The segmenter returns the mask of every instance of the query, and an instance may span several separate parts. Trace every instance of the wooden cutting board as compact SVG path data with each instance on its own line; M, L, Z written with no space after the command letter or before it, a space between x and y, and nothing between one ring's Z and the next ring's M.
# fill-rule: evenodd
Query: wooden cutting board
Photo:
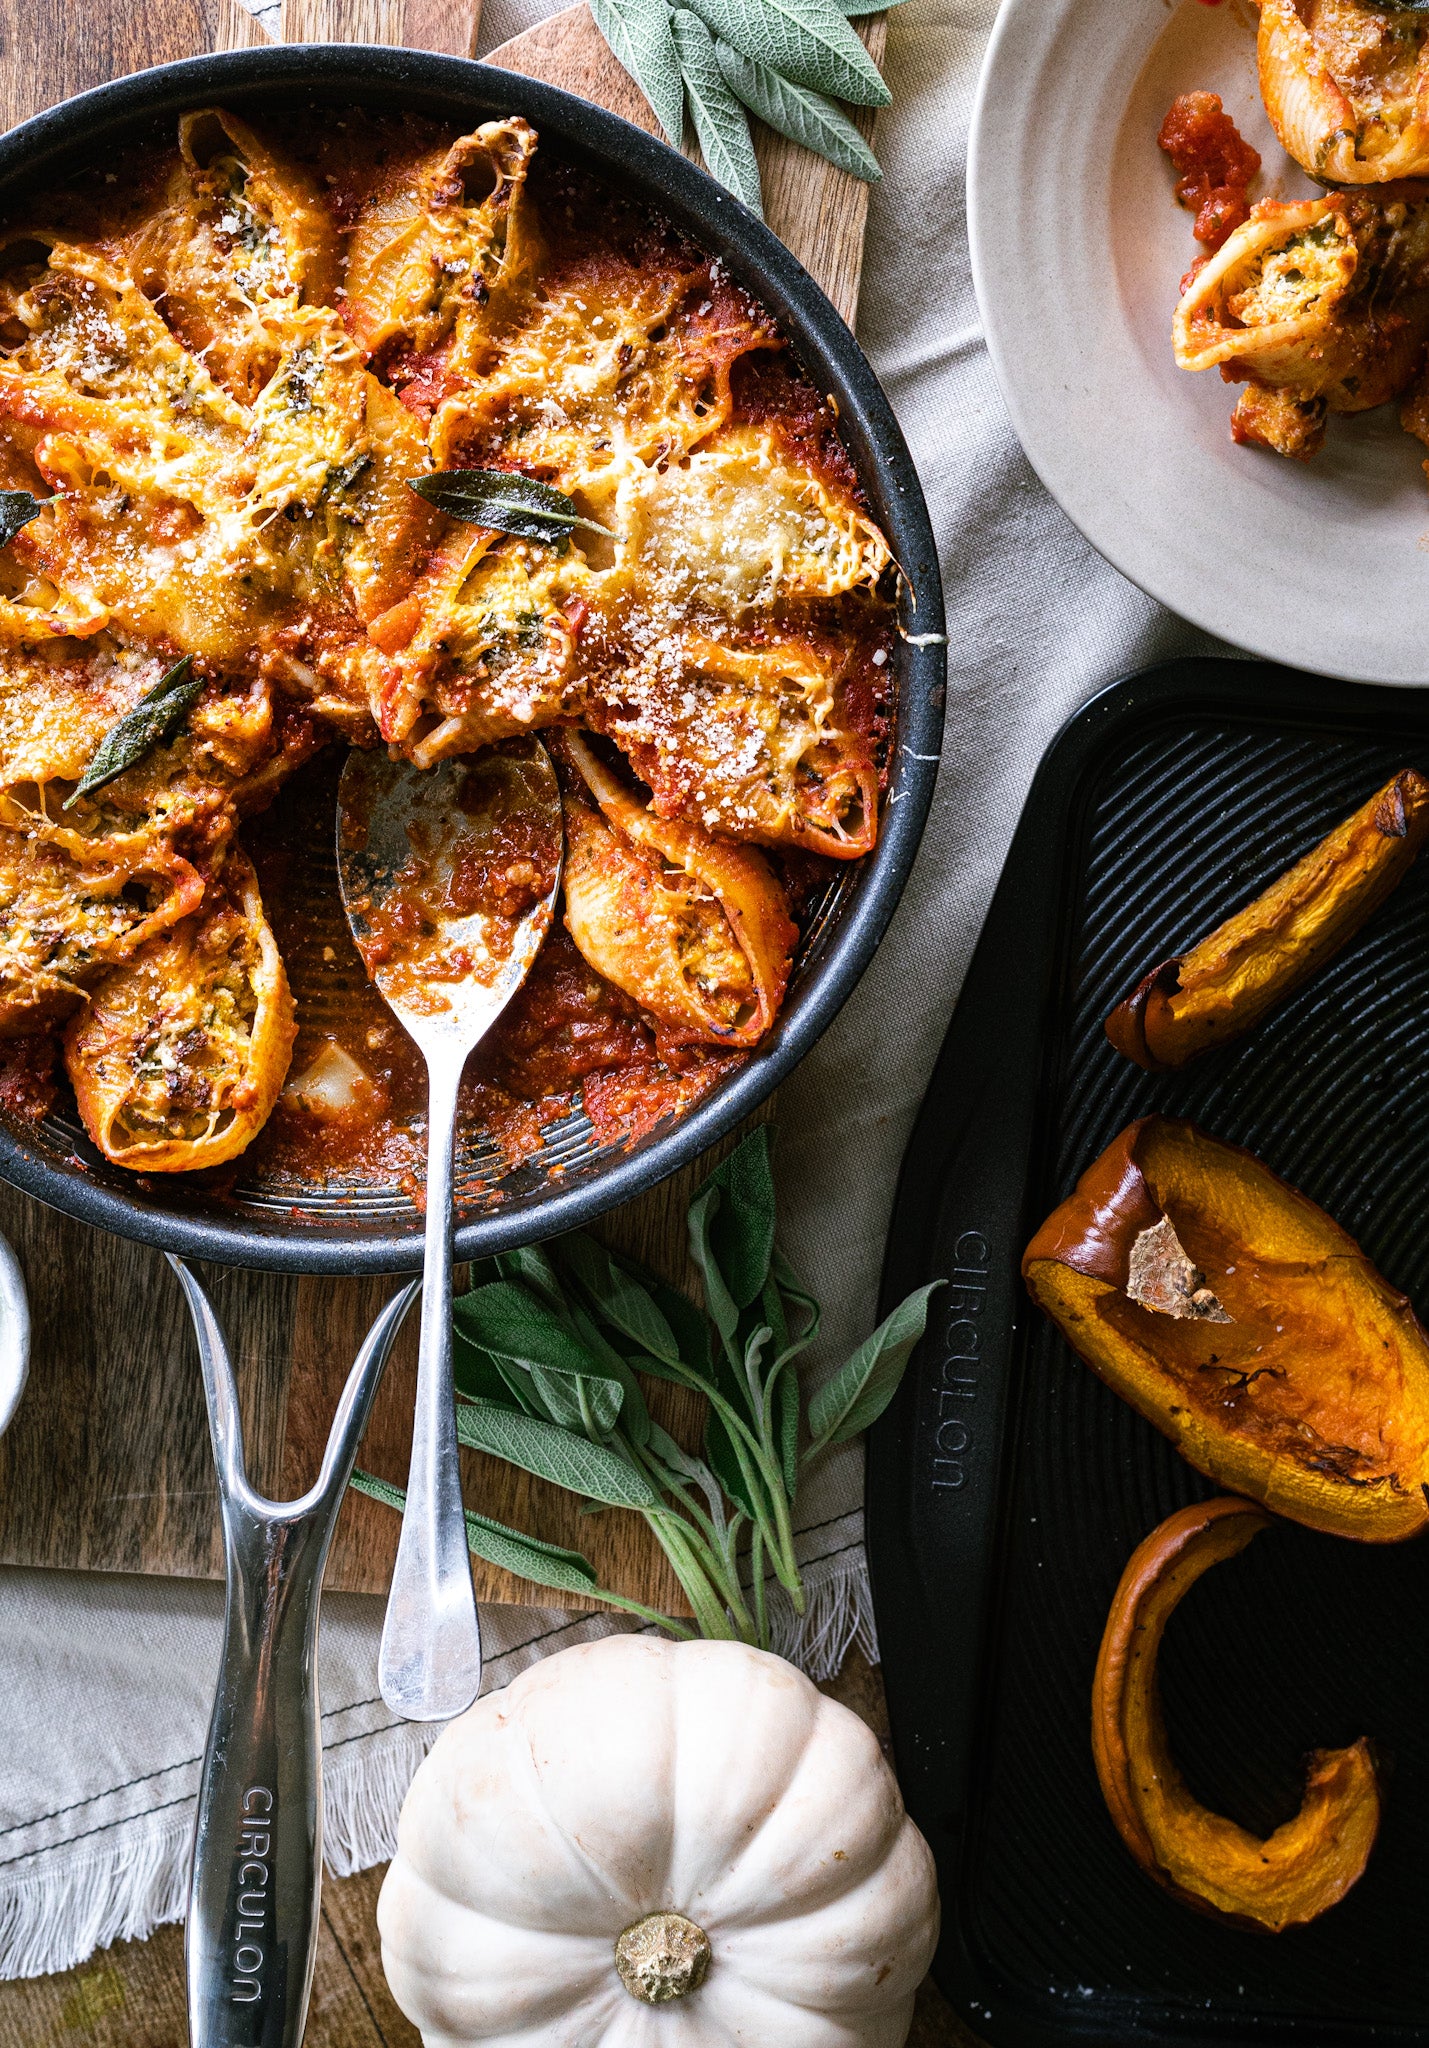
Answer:
M159 1254L65 1219L0 1184L0 1224L26 1271L34 1319L30 1385L0 1450L0 1563L219 1578L223 1575L197 1357L177 1287ZM341 1385L365 1329L393 1288L392 1280L267 1276L214 1267L204 1271L238 1363L250 1477L274 1496L296 1495L312 1481ZM263 44L270 38L235 0L0 0L0 113L6 126L108 78L201 52ZM572 1497L499 1462L463 1452L467 1500L484 1512L589 1554L606 1584L667 1612L684 1609L675 1577L638 1518L618 1511L583 1517ZM856 308L868 188L765 131L757 136L769 220L851 321ZM284 40L373 42L468 54L475 46L481 0L283 0ZM605 46L583 1L497 49L487 60L578 92L654 132L654 115ZM691 1283L683 1220L691 1191L726 1146L606 1219L599 1234L683 1284ZM336 1538L327 1584L342 1590L385 1592L396 1547L397 1516L364 1498L349 1496ZM399 1482L405 1478L415 1377L416 1315L393 1356L361 1456L368 1468ZM651 1403L674 1434L693 1444L701 1421L688 1396L661 1385ZM480 1598L525 1602L540 1598L528 1584L476 1562ZM875 58L883 52L883 18L859 24Z

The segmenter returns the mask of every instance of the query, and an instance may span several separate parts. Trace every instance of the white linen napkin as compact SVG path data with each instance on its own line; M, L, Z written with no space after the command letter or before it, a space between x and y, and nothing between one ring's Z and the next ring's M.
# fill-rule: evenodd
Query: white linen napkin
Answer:
M780 1094L777 1162L784 1247L826 1306L822 1360L835 1365L871 1326L886 1224L899 1159L1037 760L1061 723L1096 688L1159 658L1214 647L1123 580L1089 548L1039 486L1012 435L984 349L969 275L964 215L965 140L978 67L996 0L906 0L890 17L887 74L895 99L878 126L884 181L873 190L859 333L903 423L930 501L946 578L950 643L947 736L937 796L918 864L876 962L820 1044ZM0 1975L38 1974L69 1966L119 1936L138 1937L181 1913L197 1774L218 1653L221 1590L186 1582L9 1571L0 1580ZM400 1797L434 1731L392 1724L374 1683L381 1603L347 1595L325 1604L322 1643L328 1862L341 1875L390 1854ZM853 1446L811 1476L797 1517L812 1599L809 1624L780 1643L818 1676L836 1667L852 1637L874 1650L862 1541L862 1455ZM532 1610L484 1609L490 1685L504 1683L535 1656L622 1624ZM554 11L558 0L486 0L483 50ZM44 1399L42 1360L27 1398Z

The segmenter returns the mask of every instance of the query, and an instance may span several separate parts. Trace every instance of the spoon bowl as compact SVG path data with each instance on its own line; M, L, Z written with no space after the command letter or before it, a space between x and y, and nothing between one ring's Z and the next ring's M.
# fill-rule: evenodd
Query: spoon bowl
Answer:
M406 1505L379 1656L379 1685L386 1705L409 1720L446 1719L465 1709L479 1690L481 1657L459 1476L451 1351L452 1163L459 1088L466 1059L523 983L551 925L564 860L560 789L546 748L533 737L421 770L377 752L350 752L339 784L337 842L340 888L353 938L372 981L425 1057L430 1081L423 1298L416 1409Z
M559 790L548 753L538 740L444 761L425 771L374 752L350 752L339 786L338 862L343 902L353 936L373 983L424 1053L436 1045L479 1042L525 979L549 928L561 874L562 834Z

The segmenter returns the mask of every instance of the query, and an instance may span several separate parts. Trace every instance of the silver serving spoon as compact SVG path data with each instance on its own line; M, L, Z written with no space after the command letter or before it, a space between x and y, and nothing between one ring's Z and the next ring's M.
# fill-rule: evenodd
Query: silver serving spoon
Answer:
M451 1301L453 1154L459 1083L468 1057L524 981L552 921L564 853L558 780L544 747L534 740L509 743L423 771L378 752L351 752L339 786L337 855L343 902L354 939L372 981L426 1058L429 1092L424 1283L416 1411L406 1506L380 1650L379 1685L387 1706L409 1720L446 1719L466 1709L480 1688L481 1653L460 1489L452 1372Z

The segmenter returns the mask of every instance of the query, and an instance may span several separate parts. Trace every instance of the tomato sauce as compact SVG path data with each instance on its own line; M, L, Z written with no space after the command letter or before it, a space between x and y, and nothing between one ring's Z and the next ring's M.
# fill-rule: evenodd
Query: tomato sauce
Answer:
M0 1040L0 1111L25 1122L38 1123L49 1113L56 1095L55 1071L58 1047L48 1033L34 1033L8 1040Z
M1158 135L1158 146L1169 156L1179 177L1174 191L1180 204L1195 211L1194 236L1209 250L1217 249L1250 215L1248 187L1261 168L1260 155L1241 136L1216 93L1194 92L1178 96L1168 111Z
M237 1164L239 1177L330 1191L398 1187L420 1205L425 1174L427 1082L423 1057L367 977L341 912L334 848L340 751L334 750L298 774L270 810L247 824L244 834L294 994L299 1030L287 1085L267 1124ZM459 1116L458 1158L496 1154L498 1172L516 1165L539 1149L549 1128L583 1104L601 1143L632 1141L668 1115L688 1108L742 1059L716 1048L664 1046L654 1021L586 964L559 920L550 930L528 978L468 1063ZM319 1061L332 1062L336 1051L344 1085L330 1100L304 1086Z
M422 1056L368 977L342 914L335 855L337 785L346 751L300 702L279 696L272 772L250 776L241 830L294 995L299 1031L285 1088L267 1124L237 1162L195 1180L206 1189L292 1190L296 1208L315 1189L339 1197L400 1188L420 1205L425 1174L427 1083ZM583 1107L601 1144L628 1143L693 1105L746 1057L712 1045L684 1044L589 966L573 944L559 910L528 978L467 1064L457 1149L469 1180L512 1167L539 1150L552 1126ZM542 266L552 283L677 279L679 318L709 341L729 332L729 352L710 347L715 385L727 376L732 420L767 426L834 488L862 493L829 411L762 308L667 220L554 155L538 156L531 173L545 247ZM283 145L314 177L346 232L375 192L399 186L410 164L452 134L426 119L353 110L285 128ZM839 645L848 720L865 740L885 782L892 734L892 632L882 605L850 628L837 603L792 602L767 630ZM172 143L151 138L53 199L52 218L82 237L123 226L154 206L174 163ZM0 1112L39 1120L52 1107L56 1047L48 1034L0 1043ZM446 346L394 356L374 364L413 413L426 418L446 395ZM807 852L764 851L788 889L793 917L807 926L843 866ZM308 662L318 641L351 637L352 621L315 601L307 617L273 642L290 664ZM499 417L453 461L500 461L504 423ZM506 911L517 917L542 879L535 861L531 877L514 873ZM489 886L490 876L457 879L467 895ZM583 639L588 622L572 613L572 630Z

